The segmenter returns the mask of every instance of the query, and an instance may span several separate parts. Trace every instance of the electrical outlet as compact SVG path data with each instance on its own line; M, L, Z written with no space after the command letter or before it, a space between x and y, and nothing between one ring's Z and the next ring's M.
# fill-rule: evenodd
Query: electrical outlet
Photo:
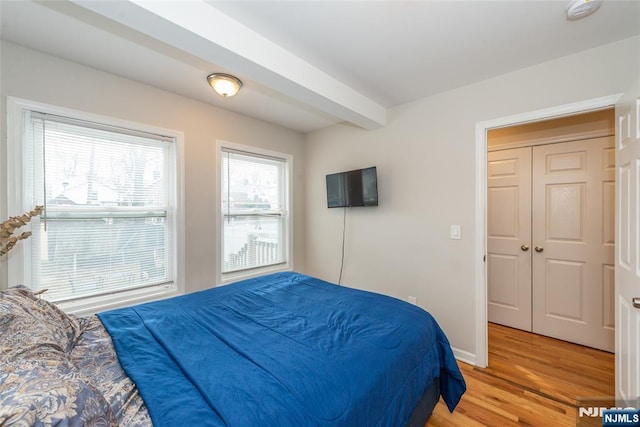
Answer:
M417 301L416 297L412 296L408 296L407 299L408 302L414 305L417 305Z

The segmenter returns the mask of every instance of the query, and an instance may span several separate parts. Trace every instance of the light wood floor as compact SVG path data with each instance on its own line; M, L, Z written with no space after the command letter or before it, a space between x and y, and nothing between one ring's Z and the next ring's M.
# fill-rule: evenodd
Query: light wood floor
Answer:
M467 391L453 414L449 413L441 399L426 426L435 426L574 426L578 425L578 406L588 406L589 401L580 398L599 398L598 406L613 405L614 387L614 354L489 323L489 367L484 369L458 362L468 387ZM586 420L582 417L579 425L590 425L587 421L597 421L596 425L601 425L601 419Z

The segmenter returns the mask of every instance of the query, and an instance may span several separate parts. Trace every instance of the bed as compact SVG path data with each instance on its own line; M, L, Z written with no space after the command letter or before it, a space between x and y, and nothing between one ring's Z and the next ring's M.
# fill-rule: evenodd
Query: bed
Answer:
M445 335L427 311L384 295L342 287L300 273L286 272L259 277L179 297L101 313L84 319L69 315L20 286L0 293L0 425L183 426L422 426L441 396L452 412L466 387Z

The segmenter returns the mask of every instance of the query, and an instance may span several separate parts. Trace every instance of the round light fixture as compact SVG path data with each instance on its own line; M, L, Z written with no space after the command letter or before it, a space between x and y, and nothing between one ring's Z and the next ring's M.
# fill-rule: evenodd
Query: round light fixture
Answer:
M207 80L209 84L215 92L224 97L230 97L236 95L242 86L242 82L234 76L228 74L220 73L214 73L207 76Z
M567 5L566 11L568 20L577 20L583 18L592 14L599 9L602 3L602 0L570 0Z

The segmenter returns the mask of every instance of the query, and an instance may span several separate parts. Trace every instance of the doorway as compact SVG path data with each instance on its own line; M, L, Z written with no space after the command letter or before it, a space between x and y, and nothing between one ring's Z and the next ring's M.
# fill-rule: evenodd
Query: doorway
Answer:
M490 130L487 134L487 279L488 321L612 352L614 348L614 318L613 283L615 166L613 144L615 125L613 108Z

